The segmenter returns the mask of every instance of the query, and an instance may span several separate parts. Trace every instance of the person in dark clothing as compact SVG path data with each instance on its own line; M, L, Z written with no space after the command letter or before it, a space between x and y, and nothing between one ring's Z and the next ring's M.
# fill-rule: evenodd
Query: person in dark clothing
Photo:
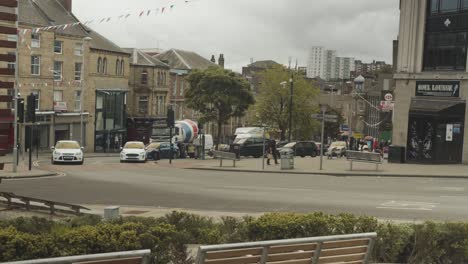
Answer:
M272 158L275 160L275 164L279 164L278 162L278 158L276 146L276 140L272 139L268 141L267 153L268 155L267 163L269 166L270 162L270 158Z

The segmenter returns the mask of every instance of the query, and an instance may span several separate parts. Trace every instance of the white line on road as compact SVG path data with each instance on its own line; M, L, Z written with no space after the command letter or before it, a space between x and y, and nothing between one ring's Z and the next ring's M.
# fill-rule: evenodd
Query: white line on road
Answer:
M408 201L390 201L383 203L376 207L378 209L382 209L403 210L413 210L432 211L438 205L440 204L436 203L416 202Z
M384 209L401 210L416 210L427 211L431 211L434 209L424 208L406 208L390 207L375 207L378 209Z

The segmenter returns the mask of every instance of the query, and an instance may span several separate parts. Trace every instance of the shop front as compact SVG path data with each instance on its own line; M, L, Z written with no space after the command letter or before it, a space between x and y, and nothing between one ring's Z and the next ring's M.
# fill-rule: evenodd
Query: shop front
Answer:
M466 106L466 101L461 99L459 89L460 85L460 81L418 81L416 84L416 96L411 99L408 123L408 129L406 158L407 162L414 163L441 164L457 164L462 163L463 155L464 130Z
M126 113L126 91L98 90L96 94L95 141L95 152L120 152L120 149L127 140L127 133L126 124L127 120Z

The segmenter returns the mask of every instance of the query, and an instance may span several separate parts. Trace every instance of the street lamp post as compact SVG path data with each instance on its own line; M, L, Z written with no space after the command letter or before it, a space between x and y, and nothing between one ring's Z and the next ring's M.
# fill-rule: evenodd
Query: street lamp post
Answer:
M92 40L90 37L84 37L82 41L82 66L80 92L80 143L82 147L84 144L83 135L84 137L84 131L83 108L83 101L84 97L83 92L83 88L85 80L86 73L85 70L86 70L85 65L86 58L85 53L85 42L90 43L88 42Z
M325 115L327 110L327 106L325 105L321 105L322 119L321 137L320 156L320 170L323 170L323 158L324 140L325 120Z
M14 127L14 134L13 155L13 172L15 173L17 172L18 158L18 123L18 108L19 86L19 49L17 44L16 46L16 50L15 54L16 58L15 65L15 72L14 97L14 119L13 123ZM15 13L17 18L19 17L19 7L15 8ZM15 26L17 28L19 28L19 24L18 19L16 19ZM17 34L17 42L19 38L19 34Z
M293 104L293 92L294 86L293 77L293 73L291 73L290 84L290 101L289 118L289 132L288 139L290 143L292 140L292 122Z

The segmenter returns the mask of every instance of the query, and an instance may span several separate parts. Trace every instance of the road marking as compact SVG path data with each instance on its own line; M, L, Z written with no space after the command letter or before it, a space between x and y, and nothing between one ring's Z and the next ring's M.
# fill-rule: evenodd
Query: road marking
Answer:
M390 201L381 204L377 207L375 208L379 209L383 209L402 210L415 210L428 211L432 211L439 204L437 203L414 202L408 201Z

